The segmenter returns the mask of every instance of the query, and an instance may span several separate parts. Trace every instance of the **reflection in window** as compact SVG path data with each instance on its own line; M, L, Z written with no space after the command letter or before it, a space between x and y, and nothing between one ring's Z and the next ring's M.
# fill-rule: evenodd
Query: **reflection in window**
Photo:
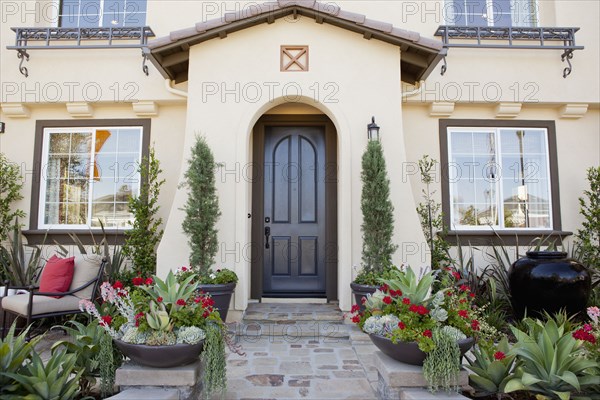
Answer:
M42 229L58 225L65 227L99 227L101 222L108 228L128 228L133 217L128 210L127 203L130 196L139 195L139 177L138 168L141 157L142 127L121 127L117 128L48 128L44 130L43 171L41 190L41 198L45 200L40 206Z
M446 21L449 25L462 26L486 26L509 27L533 27L538 25L537 6L535 0L446 0L444 8L444 14Z
M62 27L135 27L144 26L146 22L147 0L61 0L59 25Z
M552 227L552 213L547 133L546 129L492 128L450 128L448 131L450 163L448 167L450 184L451 222L453 229L466 229L480 227L492 227L496 229L511 228L527 228L548 229Z

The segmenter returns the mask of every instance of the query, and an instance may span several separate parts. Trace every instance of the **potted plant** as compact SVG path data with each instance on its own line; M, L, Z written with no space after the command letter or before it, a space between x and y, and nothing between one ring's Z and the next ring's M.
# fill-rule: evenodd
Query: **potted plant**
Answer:
M377 140L370 140L362 159L362 168L361 177L362 183L361 208L363 219L361 227L363 243L362 250L362 269L351 284L351 288L354 294L356 303L361 307L363 296L376 291L379 278L389 278L391 273L396 269L392 264L391 257L398 247L392 243L394 221L393 216L394 209L389 197L390 187L381 142Z
M213 154L205 139L198 136L191 152L191 157L188 161L188 168L185 174L185 185L190 190L184 209L186 215L182 224L183 230L187 236L191 251L189 261L191 270L198 278L200 290L211 294L215 302L215 307L225 322L229 306L238 278L234 271L225 269L213 270L214 261L218 248L218 242L216 224L221 214L219 207L217 192L215 184L215 172L217 165L214 160Z
M94 316L112 337L115 344L124 355L141 364L152 367L166 368L184 365L198 360L201 353L205 363L204 376L204 388L209 393L216 389L224 389L226 385L225 351L224 346L227 333L225 326L214 308L214 302L209 295L197 295L197 284L192 283L196 277L192 274L180 283L172 272L169 273L164 281L157 277L143 279L134 278L131 286L126 287L119 280L112 285L106 281L101 287L101 293L104 303L99 310L91 301L82 300L80 306L82 310Z
M420 280L409 266L405 271L393 271L393 279L381 279L382 287L366 298L365 311L361 312L356 304L352 310L352 321L368 334L375 345L385 354L401 362L416 365L423 365L425 377L433 390L442 387L448 389L457 382L461 358L474 343L475 339L489 339L494 332L483 322L473 304L474 297L467 285L457 286L457 273L452 271L428 272ZM435 286L445 288L433 294L430 289Z

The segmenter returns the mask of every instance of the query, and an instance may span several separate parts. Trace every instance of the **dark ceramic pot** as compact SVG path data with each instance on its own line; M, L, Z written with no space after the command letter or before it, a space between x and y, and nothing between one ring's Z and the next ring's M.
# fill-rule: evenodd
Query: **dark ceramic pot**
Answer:
M356 304L358 304L360 308L360 313L364 312L365 308L362 303L361 299L369 294L373 294L378 288L378 286L365 285L361 284L351 283L350 286L355 299Z
M511 295L511 301L516 314L520 319L526 314L530 316L540 316L541 312L555 313L564 308L571 315L584 311L591 291L591 277L589 271L581 264L575 260L567 258L567 252L532 251L527 252L527 256L516 261L509 270L509 283Z
M369 334L370 338L376 347L389 357L400 362L407 364L422 366L427 354L419 349L417 342L402 342L394 343L389 339L385 337L373 334ZM461 354L462 358L473 345L474 341L473 337L457 341Z
M231 283L227 284L199 284L198 289L206 293L210 294L215 302L214 308L218 310L222 320L225 322L227 317L229 307L232 295L236 287L236 283Z
M113 339L118 349L126 356L140 365L157 368L171 368L186 365L198 360L203 348L204 341L194 345L186 344L180 344L168 346L152 346L133 344L127 343L117 339Z

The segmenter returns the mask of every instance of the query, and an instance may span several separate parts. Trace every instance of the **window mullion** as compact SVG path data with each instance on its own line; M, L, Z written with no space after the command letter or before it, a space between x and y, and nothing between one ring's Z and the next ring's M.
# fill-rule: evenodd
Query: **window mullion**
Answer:
M499 178L496 184L496 199L498 210L498 226L503 229L505 229L504 210L504 194L503 190L504 188L503 181L505 172L502 168L502 147L500 133L500 129L495 129L494 132L496 143L496 159L498 164Z
M90 227L92 226L92 208L93 202L94 180L94 171L96 164L95 153L96 133L97 129L92 129L92 134L90 150L90 163L89 174L88 197L87 204L88 202L87 218L86 225Z

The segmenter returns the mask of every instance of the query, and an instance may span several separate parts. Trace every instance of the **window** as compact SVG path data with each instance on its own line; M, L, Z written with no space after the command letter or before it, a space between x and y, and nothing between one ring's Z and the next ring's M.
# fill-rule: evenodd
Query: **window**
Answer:
M100 228L100 222L108 229L129 229L133 216L128 210L128 197L139 195L140 179L138 168L142 158L147 155L149 131L149 123L141 120L127 120L135 123L107 124L102 126L102 121L94 121L95 126L85 125L75 126L78 122L72 121L68 124L62 124L58 121L38 121L38 131L36 139L36 148L40 150L35 159L40 166L38 186L33 188L32 211L36 207L37 213L32 215L31 227L38 230L57 229L79 229Z
M444 212L449 228L454 231L551 231L560 229L554 122L514 121L500 123L495 121L442 120L440 124L443 167L443 202Z
M445 11L446 22L450 25L463 26L487 26L510 27L530 27L537 26L538 22L537 15L537 6L535 0L446 0Z
M144 26L146 21L146 10L147 4L146 0L61 0L59 25L62 27L131 27Z

